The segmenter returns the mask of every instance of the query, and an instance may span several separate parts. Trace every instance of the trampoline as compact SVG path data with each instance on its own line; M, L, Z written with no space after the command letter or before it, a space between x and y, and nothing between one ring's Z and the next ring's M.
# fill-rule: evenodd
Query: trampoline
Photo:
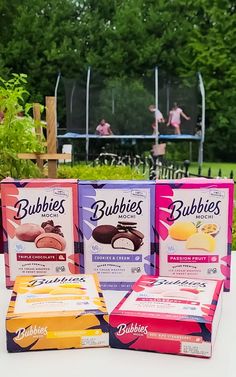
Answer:
M199 143L199 152L198 161L201 165L203 161L203 151L205 132L205 93L203 81L200 73L193 78L186 80L172 78L161 72L156 67L151 73L136 80L132 79L117 79L107 80L88 69L86 78L70 79L58 76L55 92L55 96L58 97L58 88L62 82L65 92L66 124L66 132L57 136L59 140L85 140L85 147L86 161L89 157L90 145L94 140L147 140L153 140L155 144L162 142L177 142L186 141ZM166 127L169 113L175 101L192 119L188 121L181 117L181 135L174 134L174 127ZM103 117L111 124L113 135L101 136L95 134L97 124ZM155 132L153 135L151 125L155 119L155 114L151 114L147 107L152 104L161 111L166 123L156 123ZM196 132L197 122L201 118L200 132Z
M60 135L56 136L60 139L87 139L85 138L94 139L125 139L141 139L156 140L156 136L154 135L117 135L103 136L87 134L81 134L69 132L62 135ZM169 140L175 141L182 140L188 141L186 140L193 141L200 141L201 137L197 135L182 134L180 135L163 135L159 134L157 138L161 141L164 140L168 141Z

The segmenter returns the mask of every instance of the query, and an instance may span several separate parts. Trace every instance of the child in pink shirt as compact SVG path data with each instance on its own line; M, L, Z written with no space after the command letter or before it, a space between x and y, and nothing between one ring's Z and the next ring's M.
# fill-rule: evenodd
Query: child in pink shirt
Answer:
M102 119L96 129L96 134L100 136L106 136L113 135L113 133L112 133L110 124L105 121L105 119Z
M171 125L172 126L175 128L175 133L176 135L180 135L181 134L180 130L181 120L181 116L185 118L186 120L190 120L191 118L186 115L181 108L178 107L177 103L174 103L174 105L172 109L169 113L169 117L168 121L167 126Z

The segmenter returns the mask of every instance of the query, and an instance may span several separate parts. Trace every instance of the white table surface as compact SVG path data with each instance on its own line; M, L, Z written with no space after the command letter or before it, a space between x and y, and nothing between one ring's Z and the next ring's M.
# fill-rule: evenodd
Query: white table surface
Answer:
M125 350L108 348L86 349L29 352L15 353L8 353L6 349L5 318L10 298L11 292L5 288L4 268L3 263L3 256L0 255L0 346L0 377L11 377L15 376L20 377L44 377L53 376L58 377L93 376L104 377L109 376L113 377L120 376L124 377L129 376L137 377L142 376L146 377L150 374L160 377L236 377L236 281L235 277L236 271L236 251L233 255L232 286L231 293L224 293L222 316L217 336L213 355L211 359L203 359L191 357L162 354L141 351ZM105 291L105 296L109 313L123 296L125 292L119 292Z

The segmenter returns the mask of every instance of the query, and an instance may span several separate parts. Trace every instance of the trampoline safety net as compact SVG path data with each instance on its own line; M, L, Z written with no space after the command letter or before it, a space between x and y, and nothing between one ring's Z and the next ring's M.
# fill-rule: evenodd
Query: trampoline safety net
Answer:
M148 74L137 79L107 79L91 71L88 88L86 78L69 79L63 77L62 80L65 91L65 100L66 126L67 132L72 132L82 134L86 134L86 102L88 105L87 113L88 119L88 134L95 134L96 128L102 118L111 125L112 132L116 135L151 135L153 132L152 123L154 123L154 114L149 111L149 106L156 103L157 97L158 108L163 115L165 122L158 124L160 134L175 134L175 129L171 126L167 127L168 115L175 101L186 115L190 117L190 120L186 120L181 116L181 134L195 135L197 120L201 112L199 101L198 82L197 77L189 78L186 80L170 77L160 71L158 73L158 88L155 88L155 75L153 71ZM60 127L65 127L59 116L59 121Z

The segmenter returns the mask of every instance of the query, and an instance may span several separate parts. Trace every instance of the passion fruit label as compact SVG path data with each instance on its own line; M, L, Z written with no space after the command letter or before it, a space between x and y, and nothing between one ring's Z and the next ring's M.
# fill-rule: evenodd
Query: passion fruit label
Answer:
M153 232L154 212L154 208L151 210L151 203L155 184L146 182L142 183L118 182L105 183L101 182L91 183L80 182L79 191L80 215L80 230L83 235L83 243L81 247L83 254L84 269L85 273L98 273L102 287L106 289L113 289L128 290L133 283L144 273L152 273L151 261L154 236Z
M161 276L174 276L194 278L229 278L229 274L223 265L229 261L223 259L228 257L229 249L229 229L230 227L229 216L230 207L232 199L229 194L229 189L223 180L217 180L217 185L212 180L208 183L190 184L182 182L182 184L157 184L156 221L156 226L159 237L160 273Z

